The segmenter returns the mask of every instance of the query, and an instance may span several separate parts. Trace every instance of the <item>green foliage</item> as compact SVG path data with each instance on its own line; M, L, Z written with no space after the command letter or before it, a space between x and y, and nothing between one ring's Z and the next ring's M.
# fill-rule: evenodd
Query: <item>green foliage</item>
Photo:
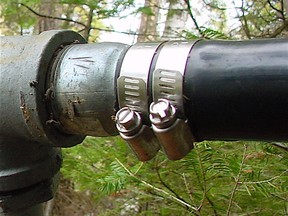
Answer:
M23 34L30 28L34 25L35 25L36 19L35 17L28 13L24 13L20 4L21 3L31 3L29 4L36 7L39 2L39 0L32 0L34 1L24 0L13 1L7 0L2 0L0 4L1 12L0 11L0 16L3 20L4 21L0 23L0 28L3 33L5 32L5 35L12 35Z
M144 7L139 7L137 11L138 12L145 14L149 16L153 16L154 14L152 8L148 6L142 6Z
M37 30L39 19L49 19L49 23L54 22L58 24L53 28L62 29L69 29L80 32L84 38L92 42L97 41L99 34L98 29L105 29L101 21L102 20L111 17L119 17L120 13L134 5L134 0L124 0L126 1L115 0L107 2L108 1L80 0L55 0L51 2L40 0L22 0L12 1L4 0L0 2L1 13L0 16L0 20L4 20L0 24L1 34L10 35L19 35L35 33L39 33ZM53 7L53 13L49 13L41 11L44 3L49 4ZM43 29L47 31L51 29Z
M229 39L229 37L227 36L222 32L217 31L209 28L203 27L201 27L201 30L205 37L205 38L212 39Z
M209 39L229 39L229 37L222 32L217 31L210 28L204 27L200 27L200 29L202 33L204 38ZM185 30L183 30L181 34L181 38L182 37L189 40L194 40L199 38L199 36L193 32Z
M159 152L156 158L146 163L139 163L124 142L120 138L103 139L87 138L83 144L64 151L64 164L62 170L64 176L73 179L77 189L92 191L96 200L100 200L109 193L113 198L114 207L102 215L114 215L120 212L125 211L135 215L184 215L188 214L205 215L217 214L222 215L227 213L240 214L283 215L287 214L288 186L288 163L287 154L266 143L248 142L204 142L196 144L194 150L182 160L174 162L167 160L163 153ZM135 210L127 210L124 203L134 202ZM228 209L228 204L231 200L231 208Z
M226 214L243 215L288 215L288 153L268 143L247 142L203 142L195 144L194 150L182 160L174 162L167 160L163 153L159 152L156 158L146 163L139 163L123 140L117 137L113 138L92 138L88 137L82 144L75 147L63 150L64 160L62 172L65 177L71 179L75 186L75 190L88 191L93 195L96 203L107 201L111 202L111 208L103 210L99 215L167 215L222 215ZM210 11L214 13L208 24L199 28L204 37L210 39L227 39L234 37L242 38L248 34L252 37L273 36L274 30L281 26L282 19L278 19L279 14L277 10L281 9L280 1L270 1L274 9L265 1L242 1L245 3L242 8L236 8L239 13L238 17L241 22L239 26L229 34L225 32L226 15L223 8L227 5L223 1L214 0L207 1ZM59 0L57 5L63 9L63 17L76 20L88 26L89 10L94 14L90 24L92 29L101 26L99 19L119 16L120 12L135 5L133 0L114 0L111 5L105 1L83 0ZM0 5L2 22L0 28L7 35L22 34L33 29L37 21L37 17L19 4L24 3L35 10L39 9L40 0L2 0ZM199 32L183 30L181 36L186 39L199 39ZM81 32L83 27L65 21L62 28L68 28ZM154 16L151 7L144 7L136 8L136 11L150 16ZM90 33L93 41L97 39L98 32L94 29Z

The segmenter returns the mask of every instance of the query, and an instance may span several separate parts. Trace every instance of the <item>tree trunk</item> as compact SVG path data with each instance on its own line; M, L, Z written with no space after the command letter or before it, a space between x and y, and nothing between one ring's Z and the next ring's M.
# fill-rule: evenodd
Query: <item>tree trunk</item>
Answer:
M174 39L179 38L179 35L184 28L188 18L188 13L186 9L185 2L185 1L172 0L168 0L169 4L169 10L166 17L165 26L163 34L162 39L169 39L173 38Z
M145 0L145 4L144 7L151 8L151 10L152 14L142 13L141 17L141 21L139 30L139 34L137 40L137 42L153 41L157 40L158 36L157 30L157 26L159 15L159 6L161 2L161 0Z
M56 29L60 29L61 23L61 21L59 20L42 17L38 17L38 20L34 30L35 33L38 34L44 31ZM56 0L41 0L40 4L39 5L39 13L45 15L53 16L56 17L60 17L61 15L61 9L58 9L60 8L56 6Z
M88 42L90 34L90 33L92 25L93 17L94 13L94 9L92 8L89 9L88 17L86 25L87 26L84 31L83 36Z

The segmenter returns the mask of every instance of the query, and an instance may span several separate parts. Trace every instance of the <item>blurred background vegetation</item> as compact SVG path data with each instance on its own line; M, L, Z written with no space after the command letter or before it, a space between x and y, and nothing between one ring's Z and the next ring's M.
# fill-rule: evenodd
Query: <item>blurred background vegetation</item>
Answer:
M195 144L194 150L182 160L174 162L168 161L161 151L152 161L145 163L137 161L131 151L119 137L107 138L88 138L80 145L63 151L64 161L62 169L62 179L56 197L45 205L45 215L63 216L84 215L90 216L99 215L288 215L288 167L287 144L283 143L205 141ZM49 29L71 29L80 33L90 42L99 42L109 37L116 41L123 41L124 36L128 38L126 43L173 39L247 39L288 37L288 0L196 0L192 1L186 0L179 1L173 0L20 0L0 0L0 35L22 35L37 34Z

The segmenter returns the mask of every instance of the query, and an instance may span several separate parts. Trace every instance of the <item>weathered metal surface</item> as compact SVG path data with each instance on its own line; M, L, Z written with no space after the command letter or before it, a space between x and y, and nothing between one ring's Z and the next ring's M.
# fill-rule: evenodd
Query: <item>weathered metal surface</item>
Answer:
M122 58L129 46L118 43L100 43L96 44L79 44L70 46L63 50L56 67L55 74L51 73L49 89L52 91L52 109L56 119L60 122L65 132L72 134L81 134L95 136L109 136L118 134L112 117L115 115L116 97L116 77L119 60Z
M0 108L0 137L16 137L23 139L38 141L50 145L75 145L83 140L84 136L69 136L60 132L56 127L45 123L52 119L47 108L47 102L45 99L46 85L46 78L47 74L51 68L51 65L57 52L67 44L85 42L80 35L71 31L49 31L36 36L2 37L0 41L1 45L0 54L0 93L1 97Z
M42 209L40 204L49 200L52 199L56 191L57 187L59 183L59 175L56 175L55 177L42 181L37 184L33 185L30 187L19 190L13 192L12 195L8 193L6 194L0 193L0 216L39 216L43 213L43 209Z
M46 87L46 78L55 56L63 47L72 43L85 42L79 34L69 31L49 31L36 36L23 37L2 37L0 40L1 44L0 63L0 172L0 214L9 215L19 215L25 212L30 214L36 210L35 214L41 212L39 208L29 208L39 203L44 202L52 198L57 185L56 179L62 162L60 150L52 146L61 146L74 145L80 143L85 136L81 135L69 135L62 132L59 128L46 122L53 121L47 107L49 101L45 99Z

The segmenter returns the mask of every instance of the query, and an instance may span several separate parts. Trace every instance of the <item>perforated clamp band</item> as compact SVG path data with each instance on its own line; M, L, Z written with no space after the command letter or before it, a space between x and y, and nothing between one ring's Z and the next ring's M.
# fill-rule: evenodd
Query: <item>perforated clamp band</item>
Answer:
M147 90L148 83L149 73L152 61L155 54L157 50L161 43L140 43L132 46L127 52L123 61L119 77L117 81L118 96L119 104L120 108L127 107L131 109L140 113L145 120L148 120L148 112L149 108L148 99L148 88Z
M160 51L153 74L152 83L152 87L153 101L155 102L162 98L162 99L166 99L179 110L184 114L183 99L183 79L185 71L188 56L192 48L196 41L169 41L171 42L166 42Z

